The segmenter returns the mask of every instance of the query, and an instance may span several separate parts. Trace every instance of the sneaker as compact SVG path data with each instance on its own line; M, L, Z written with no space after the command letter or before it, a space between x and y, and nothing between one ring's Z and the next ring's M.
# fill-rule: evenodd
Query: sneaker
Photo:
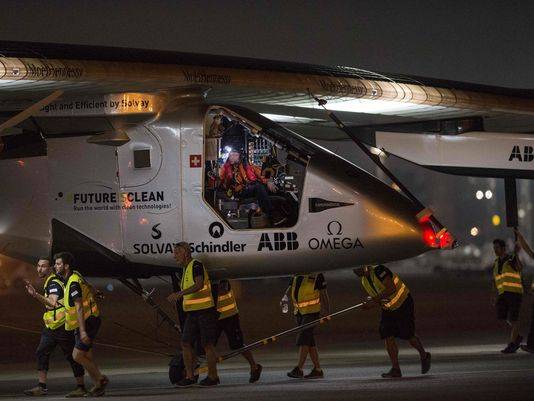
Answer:
M424 359L421 359L421 373L424 374L425 374L430 370L431 366L431 354L428 352L427 352Z
M196 384L198 380L198 376L194 376L196 377L192 379L184 378L178 382L177 381L176 386L181 387L187 387Z
M85 397L100 397L104 395L105 393L105 389L108 383L109 383L109 379L105 376L102 376L98 384L93 387L88 393L86 393Z
M323 378L324 376L324 374L322 370L319 370L315 368L313 368L310 373L304 376L305 379L316 379Z
M398 378L402 377L402 374L400 369L398 368L391 368L388 372L382 373L381 376L383 378Z
M28 396L46 396L47 394L47 388L44 388L40 386L36 386L36 387L26 390L23 391L24 394Z
M298 366L291 371L287 373L287 376L291 378L295 378L299 379L304 377L303 372Z
M211 379L208 375L206 378L199 382L199 385L202 386L206 387L211 386L215 386L219 384L220 384L220 380L218 377L215 379Z
M77 387L77 388L73 390L65 395L65 398L70 398L85 397L87 393L87 390L84 388L86 387Z
M253 383L259 380L262 370L262 365L258 364L256 364L256 368L253 370L251 370L250 374L249 383Z
M531 353L534 353L534 347L530 347L527 343L527 345L522 345L520 346L523 351Z
M520 342L510 342L505 349L501 350L501 353L505 354L509 354L514 353L518 350L520 346Z

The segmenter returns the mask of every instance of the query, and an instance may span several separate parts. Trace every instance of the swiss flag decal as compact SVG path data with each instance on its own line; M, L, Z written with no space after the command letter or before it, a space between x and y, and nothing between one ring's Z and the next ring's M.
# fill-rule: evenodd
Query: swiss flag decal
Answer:
M201 166L201 155L190 155L190 168L200 168Z

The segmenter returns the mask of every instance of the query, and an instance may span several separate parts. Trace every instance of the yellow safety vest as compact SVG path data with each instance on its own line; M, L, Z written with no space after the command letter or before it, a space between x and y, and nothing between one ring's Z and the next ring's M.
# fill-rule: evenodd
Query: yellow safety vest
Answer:
M523 289L522 282L521 273L513 268L511 264L511 257L507 255L504 263L503 263L501 271L499 273L499 258L495 259L493 273L496 287L499 295L503 294L505 292L509 292L523 294Z
M202 289L194 293L185 295L183 298L183 309L185 312L202 310L214 307L214 302L211 290L211 285L207 271L203 265L204 279L204 285ZM193 269L193 265L196 260L192 259L186 267L182 276L181 287L182 291L186 290L194 285Z
M219 320L225 319L229 317L233 316L239 313L234 295L231 287L230 290L226 293L218 295L217 304L217 310L219 313Z
M51 308L46 306L47 311L43 315L43 319L45 326L49 329L54 330L62 326L65 322L65 310L64 306L59 306L55 308ZM44 284L45 297L49 296L47 289L48 286L51 281L56 283L64 290L64 285L59 277L52 273L47 278ZM59 303L64 300L58 298Z
M291 296L294 308L294 314L300 313L302 315L316 313L320 312L321 308L320 298L320 294L319 290L315 289L316 277L315 275L303 275L301 284L298 291L297 297L295 299L295 289L298 276L293 276L291 287Z
M92 292L87 284L79 272L73 271L69 277L65 287L64 303L66 311L66 317L65 326L66 330L73 330L79 327L77 316L76 308L74 304L70 304L69 301L70 288L73 283L79 283L82 293L82 300L84 320L87 320L90 316L99 317L99 309Z
M389 298L383 300L381 305L383 309L392 311L397 309L402 305L409 295L409 289L402 281L397 274L393 273L393 280L396 290ZM375 269L377 266L371 268L369 277L363 276L361 280L362 285L368 294L372 297L376 297L385 291L385 286L375 273Z

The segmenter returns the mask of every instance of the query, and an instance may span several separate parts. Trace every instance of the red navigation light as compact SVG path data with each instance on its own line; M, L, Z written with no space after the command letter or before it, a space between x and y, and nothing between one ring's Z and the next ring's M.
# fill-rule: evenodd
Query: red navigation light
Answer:
M430 247L434 248L438 248L439 246L439 240L437 240L436 235L430 223L429 222L425 222L421 224L421 225L423 229L423 241Z

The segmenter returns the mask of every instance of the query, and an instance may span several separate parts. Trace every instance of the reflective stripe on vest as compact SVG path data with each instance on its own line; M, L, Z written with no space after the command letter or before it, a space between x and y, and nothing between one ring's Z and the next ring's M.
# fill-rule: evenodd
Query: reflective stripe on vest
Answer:
M517 271L512 267L511 263L511 257L507 255L502 267L500 274L499 273L499 258L495 259L493 273L496 287L499 295L503 294L505 292L509 292L523 294L523 290L521 273Z
M396 290L388 299L383 299L382 308L386 310L394 310L399 308L407 298L409 294L409 289L395 273L393 273L393 280ZM384 292L386 288L380 279L376 276L375 271L376 266L371 268L369 279L364 275L361 279L362 285L368 294L372 297L378 296ZM368 282L370 278L371 283Z
M320 294L319 290L315 289L316 277L315 275L303 275L301 284L298 291L297 300L295 297L295 290L298 276L294 276L291 285L291 296L294 308L294 314L300 313L302 315L316 313L320 312L321 308L320 299Z
M75 282L79 283L82 293L82 299L83 317L85 321L91 316L99 317L99 311L98 306L90 289L81 275L78 271L73 271L69 278L65 287L64 302L66 311L65 330L73 330L79 327L77 316L77 313L75 304L71 305L69 302L70 287Z
M238 314L238 310L237 305L232 289L230 289L227 293L218 296L217 303L217 310L220 314L219 316L219 320L225 319L232 316Z
M185 295L183 298L183 308L185 312L201 310L210 308L215 306L211 292L211 283L207 271L203 265L204 285L202 289L194 293ZM181 289L183 291L191 287L195 284L193 274L193 265L196 260L192 259L186 267L182 276Z
M43 315L43 319L45 326L49 329L54 330L64 325L65 323L65 310L64 306L60 306L52 309L48 309ZM47 291L48 285L51 281L56 283L64 290L64 285L60 278L54 274L50 274L46 280L44 284L45 297L48 298L49 294ZM61 302L62 300L58 298L58 302Z

